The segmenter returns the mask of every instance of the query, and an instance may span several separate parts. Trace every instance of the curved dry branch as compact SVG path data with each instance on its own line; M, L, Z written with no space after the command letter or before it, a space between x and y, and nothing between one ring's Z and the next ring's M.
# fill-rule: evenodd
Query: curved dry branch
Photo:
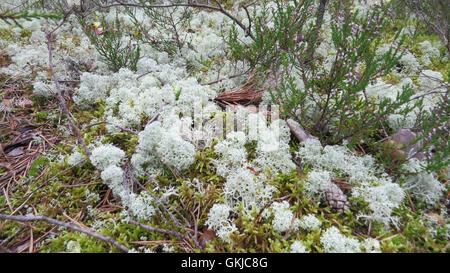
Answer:
M14 216L10 215L0 214L0 219L22 222L44 221L52 224L65 227L88 235L94 237L98 239L112 244L123 251L127 253L129 252L129 249L112 238L107 236L86 230L74 225L44 216L37 216L33 215L23 216Z
M137 226L142 228L151 232L155 232L162 233L169 235L175 236L179 238L188 242L190 241L190 238L187 236L179 232L175 231L152 227L138 222L132 219L130 219L129 222L130 223ZM196 241L195 243L198 248L198 244Z
M245 26L241 21L227 11L222 6L218 1L213 1L218 5L216 6L188 1L187 3L181 3L159 4L150 4L146 5L135 3L131 3L119 1L115 1L115 3L104 5L100 5L100 8L107 8L119 6L137 7L142 8L150 8L148 9L157 8L163 8L180 7L199 8L212 10L217 11L223 14L229 18L239 26L245 33L245 35L250 37L254 40L254 36L252 35L250 27ZM249 6L247 4L246 8ZM251 26L251 20L250 23Z

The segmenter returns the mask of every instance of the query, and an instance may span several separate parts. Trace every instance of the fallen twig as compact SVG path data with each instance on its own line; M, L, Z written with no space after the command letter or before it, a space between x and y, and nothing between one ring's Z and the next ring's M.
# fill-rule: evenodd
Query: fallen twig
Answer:
M245 75L250 71L248 69L247 71L237 74L222 78L209 82L200 84L203 86L211 85L221 82L225 80L231 79Z
M21 222L44 221L56 225L65 227L88 235L96 238L103 241L110 243L127 253L129 252L129 249L112 238L93 232L86 230L74 225L44 216L37 216L33 215L25 216L14 216L10 215L0 214L0 219L15 221Z
M90 124L84 128L86 129L90 127L97 126L95 125L108 124L114 126L122 130L123 131L137 135L140 133L134 130L123 127L107 121L101 121L96 123Z
M12 253L10 250L4 247L0 246L0 253Z
M4 246L5 245L10 241L25 228L24 226L20 226L14 233L2 241L0 242L0 246Z
M190 241L190 238L187 236L179 232L175 231L152 227L138 222L132 219L131 219L128 221L132 224L142 228L149 231L154 232L163 233L169 235L175 236L181 239L188 241Z
M25 196L19 197L12 195L12 198L17 199L23 199L28 198L34 193L41 188L58 176L63 173L81 164L88 160L86 159L84 159L72 166L70 166L59 172L53 176L49 178L43 182L35 189L30 193ZM39 178L39 177L35 179L36 182Z
M291 122L288 120L286 120L286 123L290 129L291 133L301 142L305 141L308 139L312 138L316 139L316 137L310 135L300 128L296 126Z
M23 166L16 170L7 174L7 175L0 177L0 182L10 178L15 175L23 171L26 167L26 166L27 165Z

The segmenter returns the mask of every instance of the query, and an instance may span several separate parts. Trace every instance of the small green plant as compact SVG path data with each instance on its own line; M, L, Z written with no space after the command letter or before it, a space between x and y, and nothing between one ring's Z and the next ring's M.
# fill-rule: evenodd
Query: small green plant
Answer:
M189 27L189 21L192 17L193 12L190 8L181 6L179 7L175 6L170 9L161 9L146 7L149 1L139 0L138 2L141 6L140 11L144 12L146 20L149 20L153 30L152 34L149 33L149 29L145 27L146 23L141 21L136 15L136 8L125 6L125 11L134 24L134 36L137 40L158 50L167 52L170 55L176 54L180 50L188 43L187 37L182 34L182 30Z
M395 2L394 6L396 7L396 14L405 14L409 11L413 13L424 22L423 26L438 36L444 44L448 52L450 52L450 46L449 35L450 37L449 17L450 1L434 0L423 0L419 1L415 0L406 0L404 1L393 1Z
M85 34L87 35L101 57L103 61L111 71L116 72L123 68L127 68L133 71L137 71L137 63L140 57L140 45L132 39L132 35L128 33L121 28L121 23L117 15L113 22L107 22L103 17L100 22L88 22L82 16L77 17L79 22L82 26ZM130 35L128 42L124 42L126 35Z
M422 148L416 153L427 151L426 157L427 159L427 169L430 171L438 171L449 166L450 162L450 155L449 120L450 106L448 98L449 91L447 88L446 94L442 97L437 106L432 113L426 112L422 112L423 116L418 121L418 127L421 128L421 135L416 139L414 143L419 142L423 143Z

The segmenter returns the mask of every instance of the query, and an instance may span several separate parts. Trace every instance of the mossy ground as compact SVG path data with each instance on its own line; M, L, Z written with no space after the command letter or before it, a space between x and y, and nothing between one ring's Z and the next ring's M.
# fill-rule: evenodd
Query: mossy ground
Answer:
M71 168L67 163L67 157L77 146L74 138L69 136L33 161L27 173L13 180L2 181L3 194L0 198L0 212L5 213L44 215L85 228L95 227L98 232L114 238L129 249L143 247L159 252L167 245L173 247L172 251L179 252L193 251L192 246L187 242L159 233L151 232L127 223L121 213L121 202L113 197L108 187L102 184L98 171L87 161ZM448 252L448 242L445 236L445 228L434 238L430 235L430 231L421 217L425 208L415 201L414 210L407 201L402 208L395 211L405 224L398 230L385 231L382 225L369 224L357 219L356 214L369 210L362 200L353 199L351 210L342 214L335 213L316 200L311 200L304 194L303 189L307 170L298 170L291 173L267 177L269 184L277 185L278 191L273 197L273 201L285 200L295 205L292 210L296 217L313 213L321 220L323 229L336 225L344 235L361 239L376 238L381 242L382 252ZM212 160L217 157L211 147L197 153L194 164L177 179L169 170L156 178L161 186L172 185L179 189L179 194L172 203L183 217L190 220L196 219L199 232L206 229L205 224L207 213L213 204L221 200L221 189L224 179L215 174ZM23 223L7 221L0 221L0 238L14 237L4 246L23 252L29 251L32 242L32 252L65 252L69 251L92 252L120 252L117 248L87 235L51 225L43 222ZM280 234L274 231L269 219L265 220L261 218L262 211L254 211L252 215L238 218L235 223L241 232L233 238L237 243L231 245L217 239L210 240L204 249L193 250L203 252L284 252L294 240L302 240L309 251L316 252L323 252L320 242L320 231L290 231L286 234ZM90 127L83 131L85 141L89 143L99 136L105 136L104 141L119 146L130 156L138 142L135 134L123 132L107 135L104 124ZM53 126L55 121L50 114L42 109L43 105L37 102L33 107L38 114L32 116L35 121ZM71 108L77 120L84 123L101 116L101 112L84 111L76 107ZM156 216L150 225L173 230L173 225ZM204 183L205 187L201 193L185 182L196 178ZM249 143L246 147L249 153L250 160L256 146ZM292 147L298 146L298 142L294 138L291 142ZM141 180L145 188L151 186L147 181ZM24 224L25 229L15 233ZM197 215L193 216L194 209Z

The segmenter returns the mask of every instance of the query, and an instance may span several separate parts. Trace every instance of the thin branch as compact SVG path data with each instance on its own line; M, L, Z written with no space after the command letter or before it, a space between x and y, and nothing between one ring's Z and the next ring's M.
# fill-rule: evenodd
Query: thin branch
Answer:
M51 177L47 179L43 182L36 188L33 191L26 195L21 197L18 197L13 194L10 196L15 199L24 199L28 198L32 195L37 191L47 184L48 182L52 181L57 177L63 173L83 163L87 161L87 159L84 159L79 162L78 163L68 167L63 170L59 171L58 173ZM38 178L35 179L38 180Z
M67 106L60 87L58 79L56 77L54 70L53 59L52 44L52 40L53 32L63 24L61 22L56 28L49 32L48 25L48 20L46 23L46 30L47 46L49 54L49 68L52 76L52 80L55 84L56 89L57 93L57 98L60 104L61 108L67 116L69 124L73 132L82 146L87 156L90 157L91 153L87 147L85 142L80 133L78 128L75 124L71 113ZM65 17L63 21L64 22L66 17Z
M140 133L134 130L130 129L129 129L113 123L106 121L101 121L99 122L87 125L85 128L86 129L95 126L103 124L108 124L116 127L122 130L123 131L134 134L134 135L138 135Z
M110 237L106 236L86 230L74 225L44 216L37 216L33 215L25 216L15 216L0 214L0 219L22 222L44 221L56 225L66 227L66 228L80 232L96 238L102 241L110 243L127 253L129 252L129 249L123 245L118 243L117 241Z
M185 229L181 224L173 215L173 214L168 211L164 204L162 204L161 200L154 195L151 191L143 186L134 176L129 170L134 167L130 166L132 165L127 164L126 169L127 178L131 178L134 184L135 183L142 189L149 193L152 198L154 199L154 203L156 204L156 208L160 214L164 218L166 222L170 222L168 220L159 208L160 207L169 215L174 223L179 227ZM150 177L149 180L155 182L154 177Z
M158 118L160 114L164 109L167 105L163 105L152 118L150 121L148 121L146 125L148 125L152 123Z
M219 6L214 6L206 4L194 3L189 2L187 3L179 3L161 4L145 5L133 3L128 3L120 1L116 1L116 3L105 5L100 5L101 8L108 8L118 6L127 6L152 9L153 8L163 8L180 7L201 8L213 10L220 12L229 18L234 22L242 29L243 29L246 35L254 39L254 37L251 32L250 28L245 26L244 24L222 7L222 5L217 1L213 1Z
M258 1L253 1L253 2L243 6L244 11L245 10L249 24L248 28L247 28L249 32L251 31L252 23L251 17L249 12L248 9L248 8L253 5ZM250 33L246 33L246 35L250 36Z
M0 177L0 182L10 178L11 177L23 171L27 166L25 165L18 169L12 172L11 172L4 176Z
M415 100L432 94L445 94L449 91L442 91L439 90L435 91L430 91L424 94L418 95L414 97L412 97L409 101ZM436 87L435 89L437 89Z
M189 241L190 239L189 237L179 232L175 231L167 230L159 228L152 227L138 222L132 219L131 219L128 221L132 224L142 228L149 231L154 232L163 233L169 235L175 236L181 239L183 239Z
M0 246L4 246L5 245L10 241L26 227L24 226L20 226L14 233L2 241L0 242Z
M322 25L325 12L326 5L328 1L329 0L320 0L317 17L316 16L316 21L313 32L312 37L310 41L308 41L308 46L306 50L305 55L307 59L304 64L312 64L314 52L317 46L316 41L318 38Z
M14 253L12 252L8 249L2 246L0 246L0 253Z
M227 80L242 76L248 74L248 73L250 70L249 68L247 71L237 74L226 77L216 80L209 82L200 84L203 86L211 85L221 82L225 80Z

